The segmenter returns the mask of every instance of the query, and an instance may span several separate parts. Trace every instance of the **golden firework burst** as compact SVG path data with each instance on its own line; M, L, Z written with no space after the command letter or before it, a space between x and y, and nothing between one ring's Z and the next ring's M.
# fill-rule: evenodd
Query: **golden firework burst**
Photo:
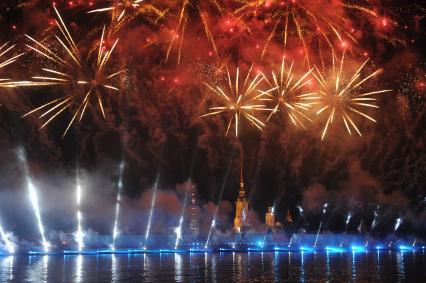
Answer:
M226 72L228 84L227 87L217 86L212 86L206 83L205 84L213 95L215 96L217 104L209 108L209 112L200 117L204 117L223 114L224 113L228 114L229 119L226 134L227 136L231 127L234 126L235 132L235 136L238 137L241 120L242 117L249 121L252 125L262 131L265 126L265 124L258 115L263 112L271 111L262 100L266 95L266 93L257 91L257 88L264 79L263 73L258 72L256 76L252 76L253 68L252 64L243 82L242 79L241 81L239 68L237 68L234 79L232 79L228 68L226 68Z
M304 87L312 82L313 79L309 77L313 69L311 69L299 76L294 71L294 62L293 60L288 67L285 60L285 56L283 56L280 69L277 73L274 69L272 72L272 79L265 78L270 88L270 89L263 92L267 95L262 99L273 104L272 110L267 120L267 121L275 114L279 112L288 115L292 122L296 127L300 125L301 127L305 128L303 121L304 120L312 121L305 112L312 108L315 103L316 97L314 96L317 92L308 91L304 91Z
M318 82L320 87L317 98L317 103L320 107L315 115L325 114L327 118L323 129L321 138L324 139L327 133L329 126L339 117L348 132L351 136L353 130L355 130L359 136L363 136L354 118L354 114L359 117L364 118L375 123L377 122L368 112L369 109L378 109L377 100L374 96L378 94L386 93L392 91L388 89L378 90L366 90L364 84L371 79L379 75L383 71L380 69L376 70L364 77L362 73L369 59L358 67L352 76L348 75L344 65L345 53L343 53L339 63L335 65L335 55L332 59L333 65L329 72L320 72L317 67L312 73Z
M90 51L84 61L79 48L56 8L54 8L57 18L56 23L61 33L61 36L56 35L45 43L38 41L29 35L25 35L30 42L27 47L43 58L47 60L47 67L41 68L41 74L32 77L32 81L23 82L19 85L28 86L62 86L66 87L65 94L58 98L53 99L23 115L25 117L34 113L43 111L39 118L45 120L40 129L45 127L66 110L71 110L73 114L62 136L62 139L76 120L81 121L89 104L93 101L98 104L101 114L105 119L104 101L108 91L120 92L120 89L116 80L125 73L125 70L110 71L111 67L106 68L110 61L112 53L118 42L117 38L108 50L104 44L105 26L103 30L96 53L96 62L92 62Z

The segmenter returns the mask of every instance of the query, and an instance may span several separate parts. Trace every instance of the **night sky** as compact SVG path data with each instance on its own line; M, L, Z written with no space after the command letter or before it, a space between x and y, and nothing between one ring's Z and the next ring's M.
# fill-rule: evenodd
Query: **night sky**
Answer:
M106 116L104 120L96 102L89 104L84 119L72 126L65 137L61 137L74 112L66 110L46 128L37 130L46 120L36 119L41 113L21 118L27 112L53 99L78 92L78 86L0 88L0 191L3 195L1 215L11 218L15 230L24 217L15 212L23 201L12 205L14 196L25 195L25 180L16 155L18 146L26 148L31 176L52 193L44 198L51 222L66 223L51 213L62 211L59 204L47 206L49 200L55 203L55 196L67 196L66 190L71 190L77 166L83 171L91 191L92 210L110 209L118 177L119 163L124 162L124 190L133 212L143 204L158 175L160 189L181 196L179 186L190 178L197 186L201 204L216 203L224 185L223 200L233 202L238 194L240 149L244 151L244 176L252 208L262 221L266 207L276 204L278 217L283 218L288 208L296 216L298 203L315 218L326 200L336 209L328 229L340 229L347 210L355 211L356 217L371 220L374 210L379 204L385 223L393 223L395 217L402 216L417 229L426 226L426 211L419 208L426 195L425 114L426 75L426 7L423 1L387 1L296 0L298 4L316 13L320 24L330 41L330 46L305 13L298 14L301 27L300 35L293 21L288 26L287 47L283 45L285 17L278 21L282 7L297 5L291 1L257 1L263 4L240 10L249 0L190 1L185 10L183 34L179 20L183 0L145 1L163 13L160 17L152 8L136 13L137 8L128 7L120 25L111 16L111 12L85 13L91 10L110 6L113 1L90 0L58 1L56 6L90 68L104 25L106 26L105 48L109 48L119 38L107 71L127 69L118 82L121 91L102 90ZM367 110L378 123L354 116L363 136L359 137L354 130L349 136L342 121L331 124L324 141L320 139L327 117L309 114L313 121L305 123L306 129L294 126L287 115L279 113L271 118L262 132L242 118L238 141L231 131L225 135L230 116L222 115L201 118L216 101L206 84L227 86L225 65L233 76L238 66L244 75L253 63L255 71L270 75L272 69L279 69L283 54L295 63L295 72L301 74L314 65L331 66L331 45L340 59L345 48L346 63L353 69L369 58L366 75L382 67L384 72L367 83L371 89L392 89L392 92L377 95L379 109ZM25 45L31 43L23 34L48 42L59 32L54 22L55 14L50 1L19 1L7 0L0 3L1 42L11 41L16 44L12 54L26 53L17 62L0 70L0 78L31 80L47 63ZM342 32L342 41L321 19L330 19L350 35ZM102 227L101 220L93 217L92 227ZM231 217L233 208L228 204L223 210ZM360 6L374 11L375 15L362 11ZM171 45L173 37L178 32L179 36ZM262 122L268 117L260 114Z

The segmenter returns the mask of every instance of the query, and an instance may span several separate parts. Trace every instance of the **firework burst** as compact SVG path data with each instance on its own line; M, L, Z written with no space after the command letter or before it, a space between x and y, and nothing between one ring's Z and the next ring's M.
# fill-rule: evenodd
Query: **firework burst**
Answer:
M367 109L377 109L380 107L376 105L377 99L373 96L392 91L388 89L380 90L365 90L364 84L371 79L379 75L383 71L379 69L364 77L362 73L365 66L369 60L367 60L356 70L352 76L347 75L347 73L344 69L344 63L345 53L343 53L340 63L335 64L336 59L333 55L333 68L327 73L322 73L316 68L312 73L318 82L320 87L317 98L317 103L320 107L316 114L325 114L327 118L322 134L322 140L326 135L329 127L336 119L340 118L350 136L354 129L360 137L362 135L354 118L354 114L359 117L364 118L375 123L377 121L369 115Z
M225 113L228 114L229 119L226 134L227 136L232 125L235 130L235 136L238 137L241 118L244 118L249 121L252 125L261 130L266 126L258 116L259 113L267 111L271 111L264 103L262 99L267 95L263 92L258 93L257 88L260 83L264 80L263 74L259 72L254 78L251 78L253 67L252 65L244 80L245 81L240 81L240 72L238 67L233 81L228 68L226 68L228 87L212 86L206 83L205 84L213 95L214 94L220 105L210 107L209 112L201 116L202 117L217 115Z
M303 90L304 86L311 83L312 79L309 76L313 69L309 70L299 77L294 72L294 61L288 66L286 67L285 56L283 56L281 67L278 73L272 70L272 79L265 79L270 87L270 89L264 92L266 96L263 100L269 101L273 103L273 107L267 121L277 112L286 113L296 127L299 125L304 128L303 120L312 121L304 112L309 110L315 103L315 92L304 92Z
M63 138L75 121L81 121L83 118L89 103L93 102L97 104L102 115L105 119L104 101L108 91L120 92L116 79L122 77L126 70L118 70L109 72L107 66L110 62L111 56L118 42L118 39L114 41L108 51L104 44L105 27L103 30L96 56L96 62L92 62L90 59L92 51L88 53L87 60L82 60L82 54L62 19L59 13L55 8L57 19L56 23L61 33L61 36L55 35L54 39L45 43L38 41L30 36L26 36L32 44L26 44L28 48L35 52L43 58L47 60L48 66L41 69L41 75L32 77L33 81L23 83L24 86L64 86L70 91L58 98L49 101L25 114L23 118L37 112L42 112L38 119L46 120L40 128L41 129L48 125L66 110L71 110L73 114L61 138ZM55 43L58 47L59 51L49 46L54 45Z
M354 30L351 23L345 17L339 16L339 13L327 14L319 6L329 9L338 9L342 10L347 9L362 13L365 16L372 16L377 17L375 12L363 6L352 4L342 4L332 8L329 7L329 1L322 1L294 0L290 1L274 0L241 0L242 6L235 10L235 14L240 18L260 18L266 23L272 25L272 30L266 40L262 54L263 57L272 39L277 36L281 36L285 48L290 37L298 38L303 48L303 52L308 65L310 65L308 47L316 42L315 47L321 54L321 49L326 48L334 52L335 40L337 39L340 45L346 46L350 42L357 43L356 39L353 35Z

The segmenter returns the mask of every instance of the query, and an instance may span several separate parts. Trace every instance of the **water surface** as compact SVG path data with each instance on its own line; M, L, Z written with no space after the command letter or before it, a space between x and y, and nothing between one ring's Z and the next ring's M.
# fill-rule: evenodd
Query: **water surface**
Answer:
M0 257L0 282L120 282L127 281L150 282L198 282L202 281L213 282L282 282L426 282L426 256L425 251L389 251L371 252L360 253L294 252L286 252L216 253L166 254L115 255L53 256L26 256Z

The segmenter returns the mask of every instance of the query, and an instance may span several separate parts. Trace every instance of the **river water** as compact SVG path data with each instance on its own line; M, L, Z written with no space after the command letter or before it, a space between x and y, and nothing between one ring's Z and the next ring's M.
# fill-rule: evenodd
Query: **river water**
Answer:
M121 255L32 256L0 257L0 282L127 282L277 282L426 282L426 251L370 251L357 253L297 252L194 253L190 254L155 254Z

